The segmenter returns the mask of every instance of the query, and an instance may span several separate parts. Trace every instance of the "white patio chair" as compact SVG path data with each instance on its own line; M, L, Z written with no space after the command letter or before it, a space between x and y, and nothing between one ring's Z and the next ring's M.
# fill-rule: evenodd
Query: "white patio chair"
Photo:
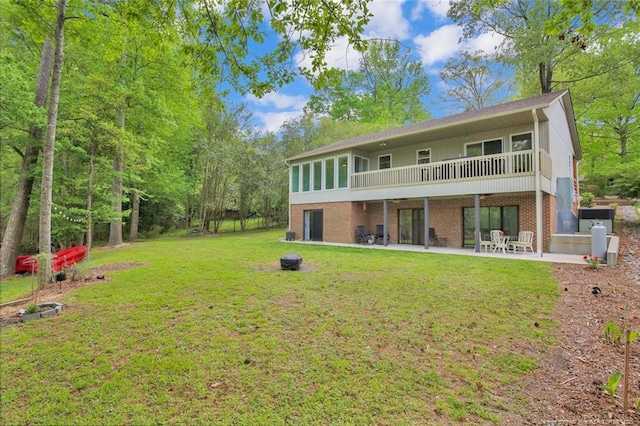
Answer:
M507 252L508 248L509 237L505 236L503 231L499 230L492 230L490 233L491 236L492 252L496 253L496 250L502 250L503 254Z
M491 239L489 240L483 240L482 238L482 234L481 232L477 233L480 235L480 249L482 249L484 248L485 253L488 252L489 249L492 249L492 243Z
M517 253L519 249L523 249L522 250L525 254L528 248L533 254L533 231L519 231L517 240L511 241L509 243L509 247L514 251L512 252Z

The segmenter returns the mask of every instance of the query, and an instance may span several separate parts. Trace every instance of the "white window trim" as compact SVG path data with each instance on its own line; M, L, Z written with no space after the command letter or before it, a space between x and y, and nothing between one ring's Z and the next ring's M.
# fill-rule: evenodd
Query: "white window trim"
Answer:
M332 191L336 189L337 187L337 182L336 180L337 176L336 171L337 160L335 156L333 157L327 157L322 159L323 169L322 167L323 173L322 188L326 191ZM327 160L333 160L333 188L327 188L326 185L327 170L326 168Z
M388 168L393 168L393 165L392 154L388 153L390 154L384 154L378 155L378 160L377 164L378 170L385 170L380 168L380 159L383 157L389 157L389 161L390 167Z
M484 155L484 143L487 142L495 141L500 140L501 142L501 152L504 153L504 137L498 137L494 138L490 138L476 141L468 142L464 144L464 150L465 156L468 156L467 149L469 145L475 145L481 143L483 144L482 147L482 156L486 155L485 153Z
M301 165L300 172L301 179L300 184L300 190L299 192L303 193L312 192L313 188L313 162L310 161L301 163L299 164ZM304 165L309 165L309 189L307 190L304 189Z
M301 176L302 168L300 163L296 163L298 164L292 164L290 168L290 175L289 177L291 185L290 186L290 193L292 194L296 194L302 192L301 189ZM294 167L298 167L298 191L294 192L293 189L293 171Z
M530 135L531 143L532 144L531 149L534 149L535 146L534 135L533 131L524 131L526 132L521 132L517 133L509 134L509 152L513 152L513 138L514 136L518 136L528 134Z
M420 151L428 151L429 163L431 163L432 154L431 153L431 148L422 148L416 150L416 164L425 164L423 163L419 163L420 157L419 155Z
M354 154L354 159L353 164L354 168L353 173L356 173L355 169L356 165L356 158L358 158L364 160L367 164L367 170L365 171L369 171L371 169L370 166L370 160L369 158Z
M349 174L351 158L349 154L336 155L336 162L335 166L336 170L335 178L335 188L339 190L344 189L350 189L350 172ZM346 169L347 173L346 180L346 187L340 187L340 167L339 160L344 157L347 159Z

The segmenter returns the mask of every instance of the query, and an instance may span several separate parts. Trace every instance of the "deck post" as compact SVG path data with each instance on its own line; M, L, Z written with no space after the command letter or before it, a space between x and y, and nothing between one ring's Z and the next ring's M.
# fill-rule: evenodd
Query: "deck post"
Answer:
M388 246L388 215L388 201L389 200L385 199L383 205L383 238L384 246Z
M425 249L429 249L429 198L425 196L424 201L424 245Z
M475 194L474 199L474 230L475 252L480 252L480 221L480 194Z

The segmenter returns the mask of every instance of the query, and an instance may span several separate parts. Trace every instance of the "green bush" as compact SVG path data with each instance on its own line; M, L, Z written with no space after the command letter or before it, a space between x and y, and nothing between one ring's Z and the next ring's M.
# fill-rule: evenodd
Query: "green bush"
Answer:
M580 206L583 207L593 207L595 203L594 202L595 197L593 193L586 191L582 192L581 193L580 202Z

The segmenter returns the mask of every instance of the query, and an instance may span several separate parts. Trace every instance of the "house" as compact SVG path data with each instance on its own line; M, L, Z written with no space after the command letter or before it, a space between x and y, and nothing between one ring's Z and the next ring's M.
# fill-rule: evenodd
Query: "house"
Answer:
M514 239L521 230L534 231L534 250L540 254L549 250L552 234L573 233L577 230L577 209L578 205L577 166L581 153L569 90L564 90L506 103L342 141L287 158L290 176L289 229L296 239L350 243L358 242L357 227L389 238L378 239L384 244L442 245L452 247L468 247L480 251L481 240L487 240L492 229L502 230Z

